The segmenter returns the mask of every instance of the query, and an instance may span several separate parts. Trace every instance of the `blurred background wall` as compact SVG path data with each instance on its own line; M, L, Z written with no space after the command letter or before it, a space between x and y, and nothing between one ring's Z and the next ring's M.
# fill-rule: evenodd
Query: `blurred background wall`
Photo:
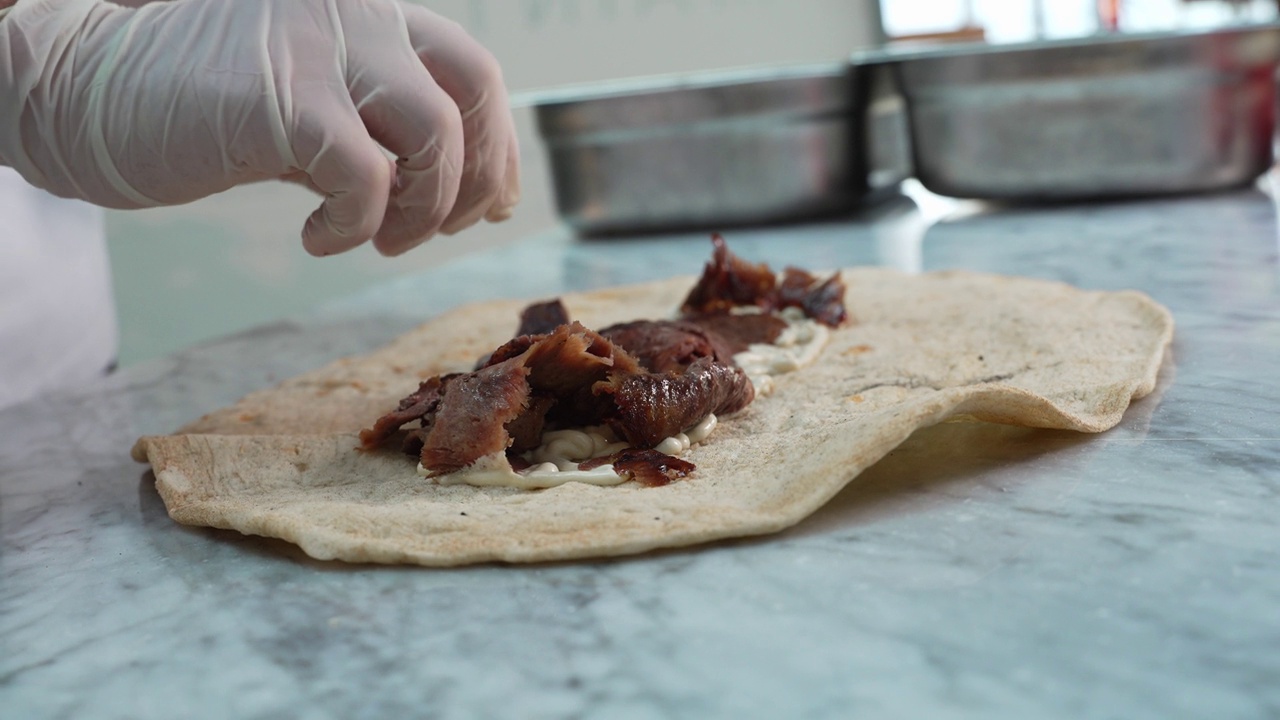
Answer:
M528 109L516 110L522 145L524 197L513 219L501 225L480 225L452 237L435 239L405 257L386 260L366 246L338 257L315 260L302 251L297 233L319 199L299 188L272 182L244 187L182 207L108 213L108 233L122 333L122 364L129 364L204 340L306 310L315 304L406 273L412 273L478 247L505 243L551 227L555 222L542 151ZM838 60L853 49L878 43L881 29L875 0L449 0L423 0L419 3L461 23L498 56L513 92L605 79L761 64Z

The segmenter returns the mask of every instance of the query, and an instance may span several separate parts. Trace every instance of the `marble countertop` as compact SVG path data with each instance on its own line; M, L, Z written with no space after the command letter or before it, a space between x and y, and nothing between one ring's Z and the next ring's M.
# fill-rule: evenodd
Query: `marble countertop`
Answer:
M127 456L135 436L166 431L246 393L342 355L367 350L449 305L492 296L539 296L697 271L708 250L701 234L583 243L560 231L471 257L277 324L125 370L102 382L0 413L0 710L6 718L769 717L1263 718L1280 716L1280 273L1276 208L1269 194L1252 189L1213 196L1034 209L984 209L923 197L891 201L865 216L838 222L732 232L733 248L749 258L821 268L873 262L914 270L961 268L1057 279L1088 288L1144 290L1173 310L1179 329L1156 392L1132 407L1119 427L1100 436L959 423L921 431L801 525L775 536L604 562L430 570L319 563L283 543L172 523L147 472Z

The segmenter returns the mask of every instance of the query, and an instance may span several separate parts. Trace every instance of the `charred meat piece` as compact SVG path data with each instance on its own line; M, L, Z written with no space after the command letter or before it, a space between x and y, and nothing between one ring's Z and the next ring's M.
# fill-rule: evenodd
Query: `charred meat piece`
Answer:
M634 358L602 336L573 321L539 340L525 355L525 362L530 369L529 383L536 393L555 397L556 401L547 414L547 421L562 427L570 427L597 424L612 412L612 404L592 391L594 385L614 373L627 374L639 372L643 369Z
M732 254L721 236L712 235L714 247L713 257L707 264L702 275L682 304L681 311L685 320L707 315L726 314L734 307L755 306L768 311L792 307L800 308L806 316L831 327L837 327L847 321L844 299L845 288L838 273L820 283L811 273L795 268L787 268L781 285L768 265L750 263Z
M844 301L846 289L838 273L834 273L829 279L812 289L801 306L806 316L832 328L838 327L849 321L849 317Z
M801 269L789 267L784 270L784 279L777 289L772 308L779 309L790 307L800 308L806 316L830 327L838 327L847 321L848 315L844 305L845 287L838 272L820 283L815 276Z
M362 448L368 450L378 447L393 435L404 424L434 412L439 403L443 385L457 375L434 376L421 383L417 391L400 401L396 410L383 416L377 420L372 428L361 430L359 435Z
M776 276L766 263L753 264L730 253L722 236L714 233L712 240L714 247L712 259L706 264L702 275L683 302L681 310L684 315L725 312L734 307L764 305L772 297L776 283Z
M686 322L700 327L717 338L732 355L744 351L752 344L772 344L787 326L786 320L768 313L732 314L720 314L702 315L686 318Z
M424 429L410 432L410 449L418 450L421 464L433 475L459 470L483 456L510 449L516 451L533 447L546 422L564 422L579 426L606 422L638 449L649 448L691 426L710 413L727 414L743 409L755 395L747 375L735 366L705 357L697 358L689 366L658 373L645 372L632 357L596 333L572 323L538 339L522 353L472 373L452 376L448 382L424 383L424 389L404 401L407 407L379 420L378 427L398 427L397 423L419 418L407 417L409 409L427 408L420 418ZM372 433L366 447L375 445Z
M544 302L531 304L522 311L516 336L551 334L557 327L570 323L570 318L567 310L559 298Z
M511 442L505 426L528 408L530 388L526 380L529 370L518 357L462 376L449 383L434 413L423 421L431 427L424 440L419 461L431 474L443 474L463 468L483 456L505 451Z
M519 326L513 339L489 354L480 358L474 366L476 370L502 361L520 354L529 348L541 336L551 333L558 327L569 323L570 319L567 310L560 299L553 300L527 305L521 313Z
M730 364L734 355L745 350L753 343L772 343L787 326L786 321L774 315L766 313L733 314L727 313L715 313L690 316L678 321L652 321L644 320L618 324L601 330L601 334L636 358L645 369L654 372L664 372L686 367L702 357Z
M784 269L782 281L778 287L774 299L774 306L778 309L789 307L801 307L810 290L819 281L813 274L799 268L789 266Z
M544 335L519 337L495 351L490 365L464 377L489 378L489 384L458 386L471 392L464 402L450 402L458 380L450 384L435 414L421 421L432 426L421 453L422 466L435 474L449 473L496 451L520 452L536 446L547 421L565 421L566 415L579 424L596 424L612 411L612 405L595 396L590 388L613 372L627 374L639 372L641 366L629 355L579 323L567 323ZM494 402L493 412L485 420L483 402ZM521 406L513 408L508 400L520 396ZM508 387L508 383L519 384L521 392ZM519 348L518 354L506 357Z
M729 414L745 408L754 399L754 388L743 370L739 367L702 358L682 370L663 373L616 374L595 386L596 393L610 396L616 408L616 416L607 419L610 426L634 447L652 448L665 439L693 426L708 414Z
M578 323L574 322L558 328L550 334L543 336L524 353L525 363L530 369L529 384L537 391L559 397L566 397L585 384L590 384L612 372L632 373L641 369L636 360L600 334L586 328Z
M665 372L684 368L701 358L708 358L719 362L732 363L733 349L718 336L697 323L681 321L656 321L640 320L611 326L602 330L601 335L625 350L638 361L643 368L651 372Z
M614 454L586 461L578 465L579 470L588 470L612 463L615 473L629 480L634 480L646 486L651 487L666 485L676 479L685 477L697 469L693 463L650 449L625 448Z
M505 428L511 439L510 443L509 452L515 454L536 448L540 445L548 411L556 402L555 397L545 396L531 396L525 409L515 418L507 422Z
M475 369L477 370L490 365L496 364L511 358L521 355L544 337L543 335L519 335L500 346L487 356L483 358L476 364Z
M373 429L362 431L362 444L367 450L384 443L402 424L421 419L422 429L410 431L405 449L418 453L423 467L437 475L463 468L481 457L510 449L517 451L535 446L546 422L571 417L576 424L595 424L614 412L611 399L594 395L591 388L615 373L628 375L643 371L633 358L598 334L572 321L548 334L517 338L500 348L485 367L471 373L429 379L395 411L377 420Z

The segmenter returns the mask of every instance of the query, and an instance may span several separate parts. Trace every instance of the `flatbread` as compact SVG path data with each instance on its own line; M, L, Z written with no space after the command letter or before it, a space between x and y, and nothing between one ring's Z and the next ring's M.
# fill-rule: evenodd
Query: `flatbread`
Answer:
M356 435L430 374L469 369L476 359L510 337L524 302L502 301L466 306L444 314L369 355L339 361L249 396L170 435L139 439L133 456L153 465L160 494L175 521L285 539L317 559L447 566L488 561L531 562L621 555L778 531L799 522L916 430L958 415L999 423L1099 432L1116 425L1131 400L1151 392L1174 326L1169 312L1139 292L1085 292L1059 283L962 272L905 275L888 269L856 269L843 272L852 324L837 331L815 365L777 378L775 391L720 425L712 437L683 456L697 464L696 474L663 487L566 485L537 491L436 484L417 476L413 459L396 451L359 452ZM594 328L629 319L670 317L695 280L684 278L563 297L572 317Z

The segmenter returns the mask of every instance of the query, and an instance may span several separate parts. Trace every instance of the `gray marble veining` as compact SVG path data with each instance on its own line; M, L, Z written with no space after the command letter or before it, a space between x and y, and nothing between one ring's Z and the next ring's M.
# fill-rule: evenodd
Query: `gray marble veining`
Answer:
M735 232L731 242L745 256L819 268L871 262L925 270L955 267L1058 279L1089 288L1143 289L1174 310L1179 330L1156 392L1132 407L1118 428L1098 436L997 426L946 424L919 432L806 521L781 535L606 562L432 570L319 564L283 543L171 523L144 469L127 458L138 434L166 431L247 392L339 356L368 349L450 305L491 296L537 296L697 271L707 250L700 235L580 242L558 232L460 261L284 322L130 369L102 382L0 413L0 715L6 718L769 717L1267 718L1280 716L1280 273L1275 206L1265 193L1249 190L1212 196L1088 206L988 209L933 221L906 199L846 222Z

